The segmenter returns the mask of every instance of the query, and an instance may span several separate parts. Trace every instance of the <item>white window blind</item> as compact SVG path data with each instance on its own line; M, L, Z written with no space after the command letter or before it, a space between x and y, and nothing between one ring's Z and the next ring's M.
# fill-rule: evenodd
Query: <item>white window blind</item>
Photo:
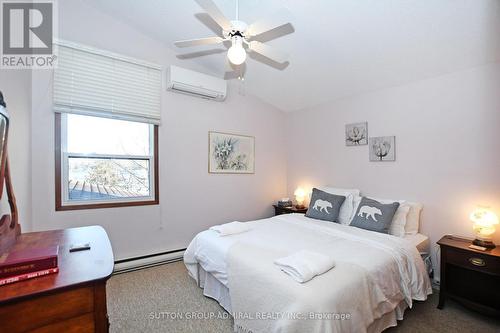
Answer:
M108 117L158 124L160 123L161 100L161 67L131 59L107 52L65 42L58 42L58 65L54 73L54 111L62 113L72 113Z

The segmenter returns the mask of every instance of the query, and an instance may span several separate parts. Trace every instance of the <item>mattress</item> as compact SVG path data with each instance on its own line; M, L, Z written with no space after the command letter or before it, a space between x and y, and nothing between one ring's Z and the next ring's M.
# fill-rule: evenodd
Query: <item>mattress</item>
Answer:
M429 237L425 235L418 233L417 234L411 235L405 235L404 239L408 240L408 241L414 245L421 254L428 254L429 252Z
M220 237L215 231L207 230L202 232L197 236L200 242L205 245L201 248L203 252L198 252L197 256L200 264L204 270L212 275L224 285L227 286L227 270L225 257L230 247L237 241L237 237ZM419 252L424 253L428 252L429 238L426 236L420 233L413 235L406 235L404 238L418 249ZM267 220L253 222L256 223L269 223ZM328 224L332 222L324 222Z

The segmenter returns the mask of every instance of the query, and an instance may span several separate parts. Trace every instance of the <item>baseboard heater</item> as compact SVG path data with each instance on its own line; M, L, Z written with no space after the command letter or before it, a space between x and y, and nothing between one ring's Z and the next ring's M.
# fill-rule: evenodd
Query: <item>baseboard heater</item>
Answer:
M129 258L115 261L114 269L113 274L118 274L137 270L156 266L182 260L185 249L181 249L158 253L136 257Z

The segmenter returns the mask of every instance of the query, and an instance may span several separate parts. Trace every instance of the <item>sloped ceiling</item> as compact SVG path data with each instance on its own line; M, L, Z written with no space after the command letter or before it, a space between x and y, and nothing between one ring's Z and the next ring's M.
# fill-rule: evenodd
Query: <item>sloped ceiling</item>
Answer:
M252 94L284 111L293 111L307 108L333 100L378 89L394 86L500 60L500 0L273 0L240 0L240 20L251 23L284 7L290 11L295 32L268 42L268 44L290 54L290 64L284 70L278 70L251 58L247 60L247 70L244 83L246 92ZM198 51L206 51L213 54L183 60L187 62L196 62L205 68L207 72L223 77L226 70L226 54L218 47L204 47L188 49L177 49L172 43L177 40L214 36L199 6L191 0L86 0L89 4L123 21L144 33L164 43L180 54ZM235 18L235 0L213 0L230 20Z

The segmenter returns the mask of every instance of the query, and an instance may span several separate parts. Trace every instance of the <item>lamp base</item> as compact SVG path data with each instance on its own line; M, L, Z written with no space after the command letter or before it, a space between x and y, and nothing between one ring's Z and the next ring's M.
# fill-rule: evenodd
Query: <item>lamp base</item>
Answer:
M472 243L473 244L479 246L486 247L484 248L492 249L496 247L496 245L491 241L487 241L478 239L474 239Z
M306 208L303 204L301 205L297 204L295 205L296 209L302 209Z

